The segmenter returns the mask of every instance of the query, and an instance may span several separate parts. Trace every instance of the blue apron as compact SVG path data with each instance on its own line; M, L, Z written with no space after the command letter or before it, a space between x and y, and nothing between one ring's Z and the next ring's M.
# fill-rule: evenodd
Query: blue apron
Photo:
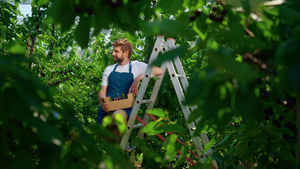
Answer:
M109 97L113 98L122 96L122 94L123 94L127 95L130 88L134 80L134 78L132 73L132 69L131 60L129 63L129 73L121 72L117 72L115 71L118 65L118 63L108 77L108 82L109 82L107 90L107 97ZM101 105L100 107L97 116L97 122L98 124L102 124L102 121L105 116L109 114L103 110ZM131 113L132 108L126 108L128 109L123 109L129 117Z

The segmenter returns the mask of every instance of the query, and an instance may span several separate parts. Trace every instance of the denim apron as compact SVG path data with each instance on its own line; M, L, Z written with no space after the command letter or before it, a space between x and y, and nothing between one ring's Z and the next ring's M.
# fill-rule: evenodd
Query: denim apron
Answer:
M113 98L122 96L122 94L123 94L127 95L130 88L134 80L134 78L132 72L132 65L130 60L129 65L129 73L123 72L117 72L115 71L118 65L118 63L108 77L109 85L108 83L107 93L107 97L109 97ZM113 112L108 112L108 113L103 110L102 106L100 106L97 116L97 122L98 124L102 124L102 121L105 116ZM129 117L131 113L132 108L126 108L128 109L123 109Z

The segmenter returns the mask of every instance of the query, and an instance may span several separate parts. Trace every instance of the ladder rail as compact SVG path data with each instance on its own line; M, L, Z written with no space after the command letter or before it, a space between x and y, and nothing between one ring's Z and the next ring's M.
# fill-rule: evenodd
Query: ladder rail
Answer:
M125 150L125 148L127 144L135 121L144 95L150 79L152 73L153 65L152 63L155 61L160 51L161 44L164 39L163 40L163 36L158 36L156 40L155 45L152 51L148 65L141 84L138 94L134 103L133 110L132 108L131 114L127 123L127 129L124 134L121 140L120 146L122 150Z
M173 64L172 61L168 61L167 64L167 68L170 74L170 77L172 82L175 89L176 94L178 98L180 106L181 106L185 119L187 120L189 116L190 112L189 108L188 106L183 104L185 100L184 93L183 95L183 90L180 84L179 80L177 76L175 76L173 75L177 73L176 72ZM187 124L189 131L192 137L192 139L196 148L196 150L201 162L203 163L205 161L206 157L204 154L203 150L204 150L199 137L193 137L193 136L194 131L191 129L196 127L195 126L194 122L191 123Z
M180 79L182 80L180 80L185 93L186 93L189 85L185 72L184 72L182 64L178 55L172 60L174 60L174 64L176 68L179 75L183 76L184 77ZM175 41L175 40L170 38L170 39L167 40L169 47L169 49L174 49L176 48Z
M158 77L151 77L157 79L154 85L150 98L150 100L156 100L161 84L162 83L166 68L166 66L165 62L161 65L160 69L161 68L163 72L163 74ZM139 130L137 137L139 138L143 138L144 137L145 133L142 132L142 130L144 126L142 126ZM149 115L145 112L142 120L143 122L148 123L149 121ZM135 156L135 151L137 150L133 150L131 153L130 160L132 162L134 162ZM148 104L146 110L151 109L154 107L155 102L152 102ZM166 50L161 51L163 52ZM138 118L138 117L139 116L135 117Z
M166 67L164 63L163 63L161 67L163 71L162 78L157 79L154 86L153 90L150 97L150 100L156 100L161 84L163 80L163 75L164 77ZM153 102L148 104L146 110L151 109L154 107L155 102ZM143 119L147 124L149 120L149 116L145 112ZM141 138L144 136L144 134L145 133L141 132L142 128L139 130L138 137Z
M183 76L180 80L182 87L186 94L189 86L189 82L188 81L185 73L181 62L179 56L177 55L174 59L174 64L177 71L179 75ZM176 49L175 40L170 38L170 39L167 40L169 49ZM200 136L202 140L204 145L205 145L210 141L205 133L201 133ZM191 108L192 112L193 110L197 109L197 106L191 106ZM194 122L198 123L200 119L198 119ZM208 151L212 151L211 149Z

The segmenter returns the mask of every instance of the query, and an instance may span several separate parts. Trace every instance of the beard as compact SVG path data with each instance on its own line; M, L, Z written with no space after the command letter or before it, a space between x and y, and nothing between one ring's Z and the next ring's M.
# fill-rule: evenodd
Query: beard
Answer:
M115 57L114 60L115 63L119 63L123 62L124 59L123 54L122 56L118 58L119 57Z

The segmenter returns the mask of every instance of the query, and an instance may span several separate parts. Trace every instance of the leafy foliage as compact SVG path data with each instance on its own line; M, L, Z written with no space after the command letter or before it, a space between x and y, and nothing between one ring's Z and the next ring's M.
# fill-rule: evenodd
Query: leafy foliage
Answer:
M14 4L1 1L0 16L0 54L0 84L1 90L0 105L1 158L1 166L8 168L101 168L104 164L108 168L133 166L127 160L126 153L122 153L118 146L106 140L113 139L112 132L94 123L98 107L97 93L100 89L101 78L105 67L113 63L110 57L112 41L121 37L127 37L136 47L132 59L148 61L157 34L175 38L180 48L164 55L159 56L158 63L170 59L175 55L179 55L190 82L185 104L198 106L186 122L169 79L164 78L155 107L161 107L148 112L159 118L156 122L151 122L144 129L148 136L143 140L137 139L139 163L147 168L170 167L187 168L191 165L183 161L186 156L197 162L197 158L187 150L194 149L189 132L186 128L186 123L196 122L195 137L206 131L211 140L204 148L205 152L212 147L214 152L205 164L198 163L195 167L201 168L212 167L209 163L212 159L216 160L220 168L256 167L261 168L296 168L297 159L296 126L296 118L299 114L300 59L298 55L300 47L300 3L296 0L287 0L283 3L278 1L233 1L229 0L209 1L200 0L196 1L186 0L167 1L109 0L66 1L56 0L35 0L32 4L32 15L21 23L17 19L20 14L18 10L18 1ZM166 143L159 141L154 135L161 133L167 135ZM182 139L186 146L177 143L176 138ZM176 157L178 149L183 153ZM145 97L150 96L150 88ZM141 114L146 107L141 107Z

